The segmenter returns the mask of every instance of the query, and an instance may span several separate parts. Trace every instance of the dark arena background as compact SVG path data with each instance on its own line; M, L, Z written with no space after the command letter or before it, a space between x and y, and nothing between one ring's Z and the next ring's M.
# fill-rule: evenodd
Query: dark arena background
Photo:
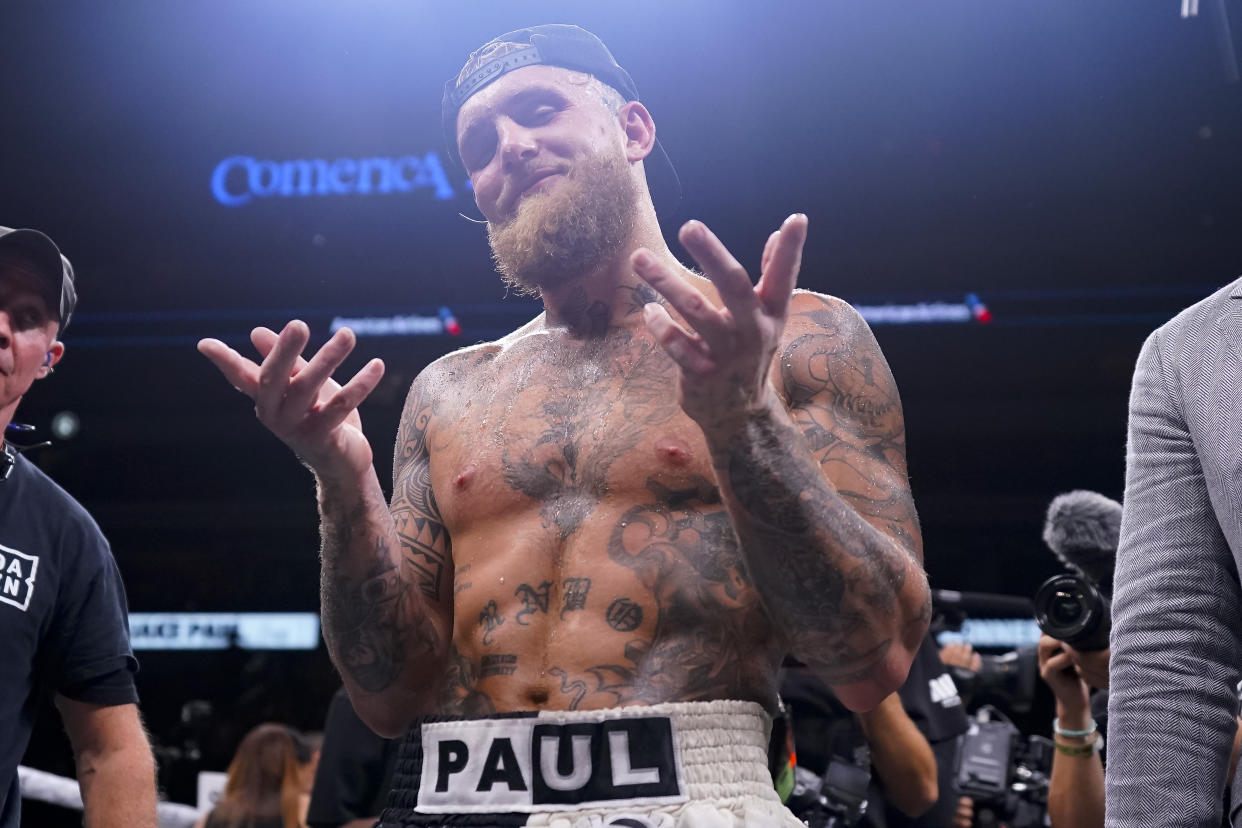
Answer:
M7 3L0 24L0 225L43 228L75 263L80 301L56 375L32 389L17 414L53 445L28 455L92 512L113 546L134 613L317 613L318 537L312 478L193 346L204 335L246 348L249 328L305 318L315 346L348 319L361 336L344 374L381 355L388 375L360 411L385 481L401 405L412 377L431 360L459 346L498 336L537 314L538 304L507 294L494 272L465 178L445 154L439 119L442 84L490 36L530 23L575 22L599 34L633 76L680 176L684 197L661 216L668 237L689 217L704 219L747 266L756 267L765 237L793 210L811 218L800 285L852 301L871 322L904 395L910 469L933 587L1028 597L1059 566L1039 537L1050 498L1077 487L1122 497L1127 395L1136 353L1152 328L1242 273L1242 85L1237 81L1242 5L1234 0L930 0L926 2L590 2L243 2ZM147 624L138 686L169 798L192 803L197 769L223 770L242 732L267 719L316 730L338 679L314 630L309 650L240 645L227 620L172 632ZM32 742L27 764L72 772L57 716L48 709Z

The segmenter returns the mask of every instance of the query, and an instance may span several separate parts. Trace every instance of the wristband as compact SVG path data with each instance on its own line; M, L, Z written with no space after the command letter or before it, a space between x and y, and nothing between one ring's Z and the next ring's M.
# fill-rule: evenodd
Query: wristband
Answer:
M1083 758L1099 753L1102 748L1102 739L1097 732L1095 738L1091 742L1080 744L1067 744L1054 740L1054 746L1057 752L1067 756Z
M1088 728L1084 730L1074 730L1062 729L1059 724L1059 717L1054 719L1053 726L1053 730L1056 735L1069 738L1084 738L1096 733L1098 728L1096 722L1092 717Z

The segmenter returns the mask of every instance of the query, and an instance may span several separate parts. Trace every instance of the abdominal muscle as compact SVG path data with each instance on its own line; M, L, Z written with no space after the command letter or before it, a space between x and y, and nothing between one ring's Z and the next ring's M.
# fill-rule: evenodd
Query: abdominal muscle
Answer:
M559 541L537 522L528 526L507 523L503 532L470 533L467 542L454 541L455 579L453 662L444 680L443 712L472 715L525 710L574 710L721 698L747 699L773 709L780 653L758 599L748 585L705 577L669 544L643 546L642 565L621 565L608 554L609 534L615 554L617 534L581 528L570 541ZM499 538L509 538L507 550Z

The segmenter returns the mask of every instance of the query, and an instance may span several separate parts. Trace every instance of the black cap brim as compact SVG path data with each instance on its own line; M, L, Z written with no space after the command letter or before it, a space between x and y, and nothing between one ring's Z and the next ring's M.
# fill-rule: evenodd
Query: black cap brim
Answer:
M56 314L62 330L67 325L76 301L76 295L71 266L50 237L40 231L32 229L13 229L0 227L0 252L7 250L21 251L32 261L45 289L44 293L49 309Z
M459 82L455 77L446 82L442 102L442 128L450 160L461 166L456 145L457 115L463 103L478 91L505 74L531 65L550 65L590 74L616 90L628 101L640 101L635 83L627 71L620 66L600 38L581 27L567 24L547 24L515 30L496 37L488 43L530 44L525 48L508 52L484 63ZM649 187L662 212L671 211L682 198L681 183L669 156L658 139L645 164Z

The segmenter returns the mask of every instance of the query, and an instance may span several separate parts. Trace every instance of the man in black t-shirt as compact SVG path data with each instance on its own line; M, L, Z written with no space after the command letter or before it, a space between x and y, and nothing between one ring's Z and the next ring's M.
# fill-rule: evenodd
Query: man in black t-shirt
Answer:
M952 678L941 659L935 638L929 632L917 654L906 682L898 692L905 712L928 742L936 759L938 796L936 803L931 809L917 818L911 819L889 812L888 826L951 826L958 814L960 798L953 787L960 737L968 731L970 721Z
M345 689L341 688L332 699L324 726L324 739L312 789L306 821L310 828L371 828L387 803L399 742L378 736L356 715Z
M52 693L74 751L86 822L92 828L155 828L155 772L151 749L139 717L133 675L138 667L130 651L124 590L108 544L85 509L27 460L7 439L18 404L34 382L48 376L65 352L59 337L76 304L73 270L52 241L41 232L0 227L0 604L0 828L19 828L20 794L16 770L27 745L39 703Z
M959 737L970 725L954 683L940 659L934 637L929 632L916 655L906 681L899 690L867 714L854 715L834 698L826 685L804 670L787 669L781 684L781 696L790 712L798 764L823 777L833 761L869 766L872 782L867 793L868 807L859 824L871 828L947 828L955 823L959 799L952 786Z

